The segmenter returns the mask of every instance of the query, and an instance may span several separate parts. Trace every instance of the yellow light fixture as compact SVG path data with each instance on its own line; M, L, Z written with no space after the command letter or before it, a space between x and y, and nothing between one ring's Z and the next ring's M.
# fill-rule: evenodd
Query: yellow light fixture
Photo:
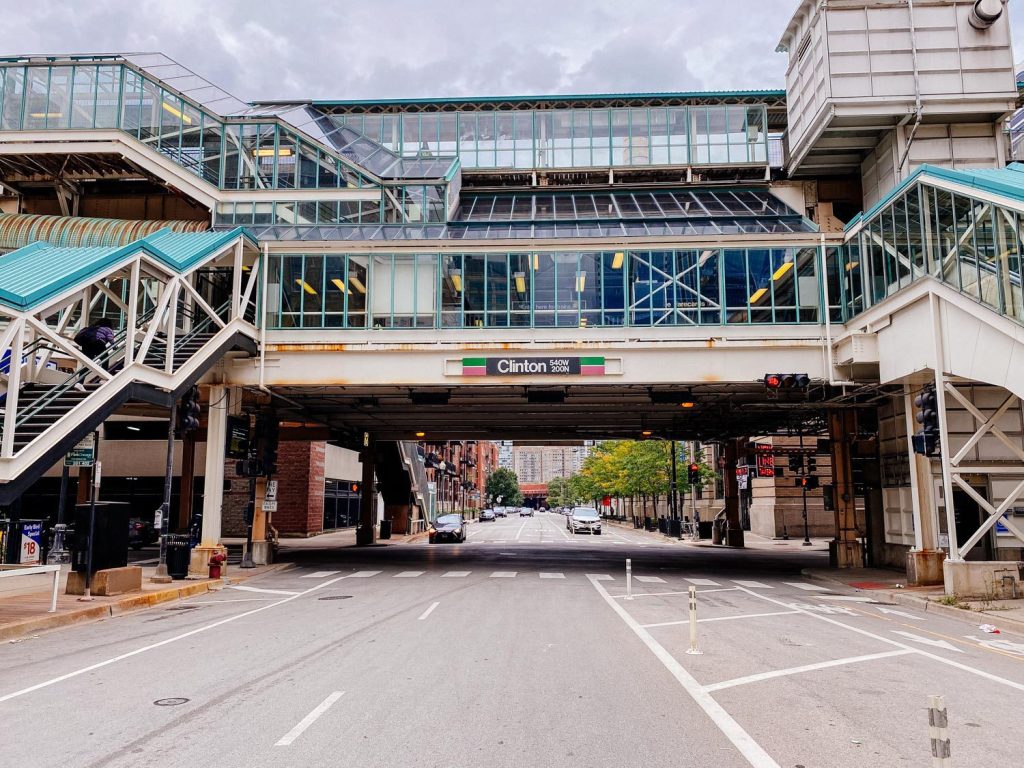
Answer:
M425 437L425 432L421 431L418 431L414 433L417 438L421 438Z
M461 270L453 269L450 273L450 277L456 292L461 293L463 289Z
M60 118L64 115L60 112L34 112L30 113L30 117L38 119Z
M346 294L348 291L343 281L339 278L334 278L330 281L342 294Z
M859 260L854 262L846 263L845 268L848 272L859 267Z
M777 281L783 277L793 266L793 261L786 261L778 267L773 273L772 277L774 281Z
M614 253L612 262L611 267L616 270L621 269L624 263L625 253L620 251Z
M317 295L316 290L308 283L304 279L300 278L296 278L295 282L309 295Z
M348 278L350 282L357 292L364 294L366 293L366 287L359 278L353 275Z
M756 303L767 293L768 289L766 288L760 288L753 294L749 297L749 301L752 305Z
M192 120L188 115L184 115L181 110L166 102L162 102L162 107L165 111L182 120L183 123L187 124L191 124Z
M651 430L644 430L640 433L645 437L649 437L653 434Z
M534 271L539 270L539 254L534 252L532 259L532 265Z
M515 272L514 275L516 290L519 293L526 293L526 287L525 272Z
M585 290L586 274L588 274L584 271L578 271L576 278L576 289L577 293L581 293Z
M292 149L288 147L281 147L277 149L271 148L261 148L254 150L254 157L271 157L275 156L284 157L288 157L292 156Z
M680 403L681 407L685 409L690 409L695 407L696 403L691 400L685 400Z

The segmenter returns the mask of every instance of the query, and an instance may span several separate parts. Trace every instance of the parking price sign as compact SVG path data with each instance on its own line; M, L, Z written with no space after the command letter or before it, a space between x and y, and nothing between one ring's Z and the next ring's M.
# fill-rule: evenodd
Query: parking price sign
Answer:
M94 438L94 434L90 434L80 442L65 456L64 465L68 467L83 466L92 466L94 462L95 451Z

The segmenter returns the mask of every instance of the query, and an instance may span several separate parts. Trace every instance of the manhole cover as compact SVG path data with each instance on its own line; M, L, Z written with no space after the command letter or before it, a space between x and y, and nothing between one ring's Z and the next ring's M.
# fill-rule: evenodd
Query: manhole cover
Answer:
M167 698L159 699L153 702L156 706L176 706L188 703L191 699L179 697Z
M354 596L348 595L334 595L332 596L325 596L318 599L322 601L339 600L349 599Z

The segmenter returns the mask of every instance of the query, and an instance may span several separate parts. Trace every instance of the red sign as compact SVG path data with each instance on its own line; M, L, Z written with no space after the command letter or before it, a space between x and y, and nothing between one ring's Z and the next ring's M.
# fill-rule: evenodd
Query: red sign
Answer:
M762 444L756 444L755 449L757 476L765 478L771 478L775 477L775 467L773 449L772 445Z
M603 497L602 502L602 506L611 506L611 497L607 495Z

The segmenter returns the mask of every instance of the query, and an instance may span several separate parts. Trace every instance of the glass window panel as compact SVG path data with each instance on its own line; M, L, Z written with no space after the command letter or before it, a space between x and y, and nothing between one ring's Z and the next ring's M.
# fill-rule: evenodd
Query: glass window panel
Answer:
M347 327L364 328L367 323L367 292L369 284L368 274L368 256L348 256L347 261L347 281L349 289L347 296Z
M351 287L348 282L346 271L346 257L341 255L327 255L323 257L324 267L324 297L323 301L324 313L323 323L325 327L340 327L344 326L346 304Z
M922 233L922 214L920 204L920 186L916 185L907 192L905 199L907 222L907 234L908 254L912 271L910 278L912 280L926 273L925 251Z
M2 112L0 112L0 128L7 130L19 130L21 126L21 119L24 103L24 67L9 67L3 69L4 76L2 100Z
M163 112L161 106L161 89L147 79L143 78L142 97L140 112L139 139L147 143L154 143L158 141Z
M465 285L463 278L463 257L459 255L443 256L440 281L441 285L441 318L443 327L463 327L463 301Z
M125 70L122 94L122 100L121 129L139 138L141 129L144 97L142 79L138 74L130 70Z
M975 243L976 247L979 296L982 302L999 312L1002 308L1001 294L1002 290L997 259L994 214L995 206L991 203L975 201Z
M223 127L221 123L209 115L204 114L202 122L202 177L207 181L220 187L223 183L221 176L221 158L224 146L223 133Z
M764 249L752 249L747 251L748 287L748 299L750 306L750 312L749 321L755 323L769 323L773 321L772 312L772 277L773 273L772 252Z
M486 272L486 255L480 254L465 254L464 259L463 284L464 292L464 327L483 327L485 323L487 285Z
M630 117L630 110L624 109L611 110L611 161L614 166L625 166L631 164Z
M485 323L488 327L506 327L509 323L509 302L514 287L510 288L511 275L508 266L508 258L506 254L489 254L486 258L486 280L485 303L486 308Z
M796 307L797 303L796 290L796 276L795 251L791 249L775 249L771 250L772 287L771 291L775 308L774 323L794 323L798 320Z
M27 67L26 100L24 114L24 129L38 129L45 128L47 118L50 113L50 107L48 95L50 70L46 67Z
M724 250L722 264L725 295L726 323L748 323L748 298L750 294L748 290L746 270L746 253L742 250Z
M873 305L882 300L886 294L886 284L883 243L881 233L881 225L877 219L869 225L867 237L870 254L868 275L871 287L871 300Z
M282 257L281 262L280 285L280 309L279 314L281 327L302 327L302 308L305 292L302 286L303 272L303 259L301 255Z
M978 279L976 256L974 244L974 204L972 200L961 195L954 195L954 210L956 237L956 254L953 266L956 272L960 290L978 299Z
M818 257L817 248L805 248L795 252L797 279L797 286L799 305L799 321L817 323L819 319L821 300L821 295L820 281L817 273Z
M99 66L96 71L96 104L94 125L98 128L110 128L117 127L118 118L120 81L125 68L117 66Z
M932 187L935 199L936 236L935 237L936 251L934 255L933 276L944 281L958 285L956 274L956 232L952 193Z

